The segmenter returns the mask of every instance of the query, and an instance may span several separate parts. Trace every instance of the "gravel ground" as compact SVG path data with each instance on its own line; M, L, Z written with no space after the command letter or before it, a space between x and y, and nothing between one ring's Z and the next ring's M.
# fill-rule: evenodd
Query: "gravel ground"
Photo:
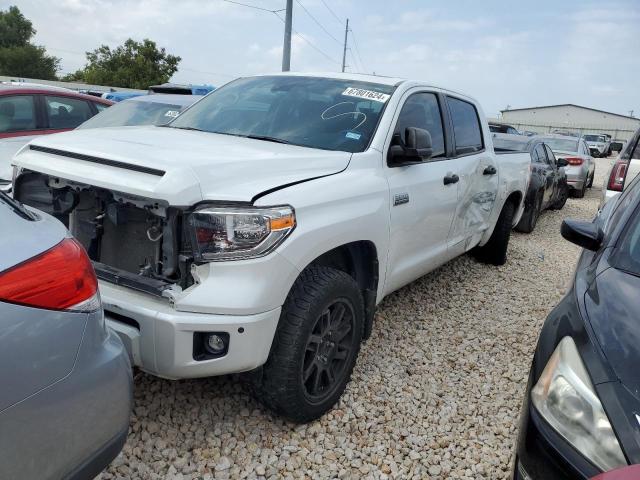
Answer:
M538 331L549 310L560 300L573 271L580 249L561 239L558 228L564 217L591 219L597 210L604 174L611 159L599 159L594 187L583 199L570 199L563 210L543 213L533 234L512 234L507 265L497 268L479 264L469 256L463 256L384 299L378 310L373 334L363 347L351 382L337 407L320 420L303 426L288 424L264 411L235 376L185 381L167 381L137 372L135 379L135 403L130 434L123 451L100 479L327 478L419 478L492 479L507 478L523 392Z

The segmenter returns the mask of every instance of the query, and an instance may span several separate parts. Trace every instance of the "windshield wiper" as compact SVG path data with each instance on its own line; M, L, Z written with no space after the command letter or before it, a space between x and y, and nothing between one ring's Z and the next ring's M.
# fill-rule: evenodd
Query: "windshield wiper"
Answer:
M289 141L274 137L261 135L241 135L242 137L247 138L258 140L268 141L276 143L287 144L292 144Z

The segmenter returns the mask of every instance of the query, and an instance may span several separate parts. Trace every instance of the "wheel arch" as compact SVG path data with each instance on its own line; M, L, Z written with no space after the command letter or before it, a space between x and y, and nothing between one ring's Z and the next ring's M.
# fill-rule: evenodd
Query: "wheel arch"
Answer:
M303 270L311 266L323 266L337 269L346 273L354 279L361 290L364 302L365 320L364 339L368 338L371 334L377 295L378 284L380 277L380 267L376 245L371 240L358 240L336 246L324 252L308 263Z

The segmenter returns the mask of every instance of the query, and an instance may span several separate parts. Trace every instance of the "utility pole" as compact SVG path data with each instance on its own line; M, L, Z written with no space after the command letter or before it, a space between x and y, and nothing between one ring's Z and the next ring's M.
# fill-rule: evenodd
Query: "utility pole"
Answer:
M347 43L348 39L348 35L349 27L348 28L349 23L349 19L347 17L346 22L345 32L344 43L343 53L342 66L342 72L345 72L346 60Z
M285 23L284 42L283 47L282 70L284 72L290 71L291 51L291 42L292 22L292 18L293 0L287 0L286 6Z

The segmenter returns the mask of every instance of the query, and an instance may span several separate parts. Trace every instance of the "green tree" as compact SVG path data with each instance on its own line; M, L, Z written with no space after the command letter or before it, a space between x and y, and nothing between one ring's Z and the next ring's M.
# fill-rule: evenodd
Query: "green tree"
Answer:
M79 80L92 84L144 89L152 85L167 82L176 71L181 58L167 53L164 48L158 48L155 42L145 38L142 42L137 42L132 39L127 39L124 44L112 50L109 46L103 45L91 52L86 53L88 63L84 68L66 76L62 80Z
M6 11L0 11L0 74L11 76L26 77L42 79L56 79L56 73L59 68L60 59L52 56L48 56L44 47L34 45L29 41L36 32L31 23L20 11L16 6L12 6Z

